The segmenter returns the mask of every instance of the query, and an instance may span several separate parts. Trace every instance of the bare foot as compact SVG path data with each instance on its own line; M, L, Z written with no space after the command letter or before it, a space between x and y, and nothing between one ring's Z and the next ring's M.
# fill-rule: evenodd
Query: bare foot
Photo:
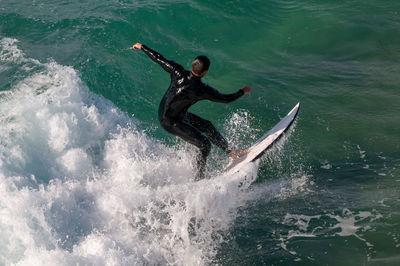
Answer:
M248 154L250 152L246 150L235 150L231 151L228 155L231 159L236 159L243 156Z

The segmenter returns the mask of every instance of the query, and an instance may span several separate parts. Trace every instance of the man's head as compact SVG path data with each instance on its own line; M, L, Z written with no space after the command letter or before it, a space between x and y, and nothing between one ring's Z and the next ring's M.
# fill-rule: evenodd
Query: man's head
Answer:
M210 64L210 59L209 61L208 57L201 55L202 56L197 56L192 63L192 72L197 76L203 77L207 72L209 68Z

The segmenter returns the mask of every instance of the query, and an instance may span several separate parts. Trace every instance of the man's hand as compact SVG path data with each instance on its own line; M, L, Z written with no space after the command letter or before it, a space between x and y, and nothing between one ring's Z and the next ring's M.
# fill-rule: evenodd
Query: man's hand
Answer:
M250 94L251 90L251 87L249 86L244 86L242 89L245 95L246 94Z
M135 43L137 44L133 45L133 49L138 50L142 49L142 44L140 43Z

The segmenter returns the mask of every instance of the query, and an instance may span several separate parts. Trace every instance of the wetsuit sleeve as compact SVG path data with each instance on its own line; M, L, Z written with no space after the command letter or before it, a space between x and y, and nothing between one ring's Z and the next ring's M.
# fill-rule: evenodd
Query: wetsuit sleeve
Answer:
M142 45L142 49L152 60L160 65L165 70L170 73L171 73L176 69L181 67L180 65L172 61L166 59L159 53L158 52L151 49L145 45Z
M244 95L244 93L242 89L238 90L236 93L228 94L223 94L218 91L210 86L206 85L205 86L205 94L204 92L205 99L206 99L217 102L228 103L233 101Z

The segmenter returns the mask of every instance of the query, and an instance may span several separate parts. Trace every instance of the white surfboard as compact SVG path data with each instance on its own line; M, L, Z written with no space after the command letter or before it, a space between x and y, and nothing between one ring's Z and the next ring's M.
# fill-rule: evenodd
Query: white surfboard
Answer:
M232 174L238 171L243 166L248 163L253 162L262 156L263 153L271 147L273 143L277 141L282 135L290 126L293 122L297 115L301 103L297 103L297 104L283 119L264 135L258 140L248 149L249 153L239 158L234 160L229 164L225 170L225 174Z

